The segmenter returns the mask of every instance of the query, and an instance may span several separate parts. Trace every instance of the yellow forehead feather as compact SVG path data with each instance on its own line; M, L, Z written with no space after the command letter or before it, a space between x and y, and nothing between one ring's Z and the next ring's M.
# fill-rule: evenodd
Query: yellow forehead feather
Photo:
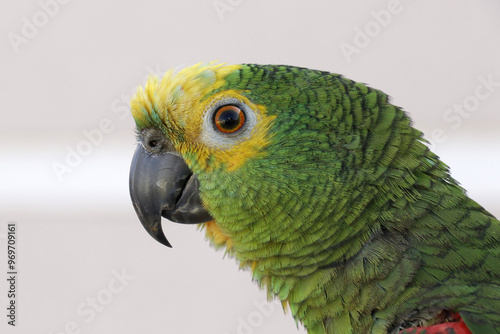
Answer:
M149 78L144 89L140 87L136 95L131 102L132 113L137 123L144 122L145 118L152 119L159 117L168 130L175 132L186 125L187 118L193 116L185 113L185 111L195 110L195 104L199 103L204 96L213 90L221 87L225 82L225 77L230 73L240 68L242 65L232 65L218 64L214 62L204 64L200 63L184 69L177 73L172 69L166 72L160 82L157 77L153 76Z

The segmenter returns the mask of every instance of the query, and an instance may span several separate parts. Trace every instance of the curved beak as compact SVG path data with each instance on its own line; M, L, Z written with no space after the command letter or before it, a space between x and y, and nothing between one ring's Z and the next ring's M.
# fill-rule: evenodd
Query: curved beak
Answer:
M175 222L187 224L195 224L207 222L214 219L203 206L199 193L199 180L191 171L182 158L172 152L161 155L151 155L146 152L142 145L138 144L132 161L129 180L130 193L133 205L141 223L153 238L167 247L171 247L163 232L161 224L161 216Z

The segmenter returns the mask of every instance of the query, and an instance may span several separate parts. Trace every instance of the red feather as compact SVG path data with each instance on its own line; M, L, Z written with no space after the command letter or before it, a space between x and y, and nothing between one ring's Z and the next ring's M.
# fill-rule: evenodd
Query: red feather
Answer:
M426 327L417 327L405 329L399 332L399 334L472 334L458 313L453 315L453 321L430 326Z

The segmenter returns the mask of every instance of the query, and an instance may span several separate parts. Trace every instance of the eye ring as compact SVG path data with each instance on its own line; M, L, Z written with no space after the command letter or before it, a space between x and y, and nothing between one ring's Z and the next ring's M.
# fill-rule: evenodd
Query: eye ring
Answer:
M227 92L222 92L215 96L211 100L207 101L207 106L204 112L201 135L201 140L209 147L220 149L228 149L238 143L250 139L254 129L258 122L259 115L258 110L253 108L254 105L244 97L238 98L232 96ZM218 120L222 114L222 107L232 106L242 111L240 112L236 110L239 116L237 126L230 129L221 131L216 124L216 116L219 111Z
M224 105L218 108L214 114L214 124L216 129L221 132L227 134L234 133L242 128L245 123L245 113L241 108L236 105L232 104L227 104L229 105Z

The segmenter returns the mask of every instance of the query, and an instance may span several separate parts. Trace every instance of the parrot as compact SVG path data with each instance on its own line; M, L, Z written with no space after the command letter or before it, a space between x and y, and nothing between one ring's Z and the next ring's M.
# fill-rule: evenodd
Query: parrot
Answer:
M286 65L228 64L211 61L168 72L162 77L150 76L131 99L130 106L136 128L137 145L130 168L129 187L132 203L140 221L148 233L161 244L171 247L161 225L162 217L176 223L200 225L213 248L223 250L251 273L252 280L266 292L269 300L279 299L286 311L311 334L453 333L500 334L500 221L468 196L464 188L451 176L449 167L431 150L421 131L415 129L407 112L391 103L388 95L367 85L330 72Z

